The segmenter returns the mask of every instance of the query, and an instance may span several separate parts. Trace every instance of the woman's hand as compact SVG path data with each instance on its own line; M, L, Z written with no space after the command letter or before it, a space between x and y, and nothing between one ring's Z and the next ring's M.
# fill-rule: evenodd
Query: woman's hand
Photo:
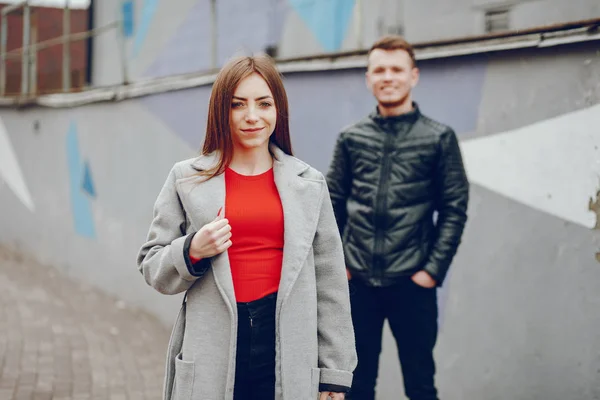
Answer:
M212 257L221 253L228 249L232 244L231 239L231 227L229 224L228 220L219 215L216 219L202 227L193 237L190 247L190 256L196 259L200 259Z
M345 396L345 393L331 392L322 392L321 391L319 400L329 400L327 399L336 400L344 400Z

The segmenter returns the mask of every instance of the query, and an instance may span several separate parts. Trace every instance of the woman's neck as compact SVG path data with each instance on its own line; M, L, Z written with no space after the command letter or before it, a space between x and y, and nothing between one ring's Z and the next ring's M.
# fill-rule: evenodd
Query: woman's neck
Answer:
M269 151L268 147L261 149L242 150L236 149L234 151L233 157L229 165L229 168L242 175L259 175L271 169L273 165L273 159Z

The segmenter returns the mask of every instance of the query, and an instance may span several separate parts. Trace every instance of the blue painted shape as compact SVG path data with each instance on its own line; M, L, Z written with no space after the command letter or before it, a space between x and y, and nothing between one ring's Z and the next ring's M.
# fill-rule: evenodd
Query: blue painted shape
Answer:
M84 167L83 180L82 185L82 189L86 192L92 197L96 197L96 194L91 174L89 163L86 160Z
M346 34L351 17L355 2L354 0L289 0L292 6L304 21L315 36L325 51L332 52L340 49Z
M487 70L488 62L486 57L472 57L468 62L461 58L451 59L430 60L422 63L420 80L414 91L414 99L418 102L423 113L443 123L450 125L458 134L474 132L477 128L480 107Z
M123 35L126 37L132 37L134 33L134 5L133 0L129 0L122 3L122 8L123 30Z
M79 149L77 127L75 123L71 123L66 139L66 148L69 173L71 207L74 220L75 229L78 234L85 237L91 238L95 238L95 227L91 207L91 200L85 195L81 189L81 185L83 173Z
M138 28L135 33L132 51L132 56L135 57L138 55L145 41L147 35L149 31L151 24L155 14L158 7L158 0L145 0L142 9L139 23Z

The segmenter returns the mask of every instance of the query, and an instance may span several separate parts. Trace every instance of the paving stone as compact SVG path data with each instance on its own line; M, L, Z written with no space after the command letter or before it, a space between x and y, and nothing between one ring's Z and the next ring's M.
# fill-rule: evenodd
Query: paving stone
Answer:
M0 247L0 318L3 322L0 326L0 400L160 400L162 394L163 366L169 330L150 314L130 307L124 302L88 285L77 282L52 267L41 265L30 258Z

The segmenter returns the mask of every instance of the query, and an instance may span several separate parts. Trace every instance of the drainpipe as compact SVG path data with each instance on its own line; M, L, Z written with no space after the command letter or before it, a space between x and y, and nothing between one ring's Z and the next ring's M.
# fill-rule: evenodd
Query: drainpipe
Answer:
M70 26L70 0L65 0L65 4L63 14L63 51L62 70L62 74L63 92L69 92L71 89L71 70L70 47L70 35L71 31Z
M29 85L30 41L30 7L28 1L24 5L23 30L23 42L22 65L22 70L21 93L24 97L29 94Z

